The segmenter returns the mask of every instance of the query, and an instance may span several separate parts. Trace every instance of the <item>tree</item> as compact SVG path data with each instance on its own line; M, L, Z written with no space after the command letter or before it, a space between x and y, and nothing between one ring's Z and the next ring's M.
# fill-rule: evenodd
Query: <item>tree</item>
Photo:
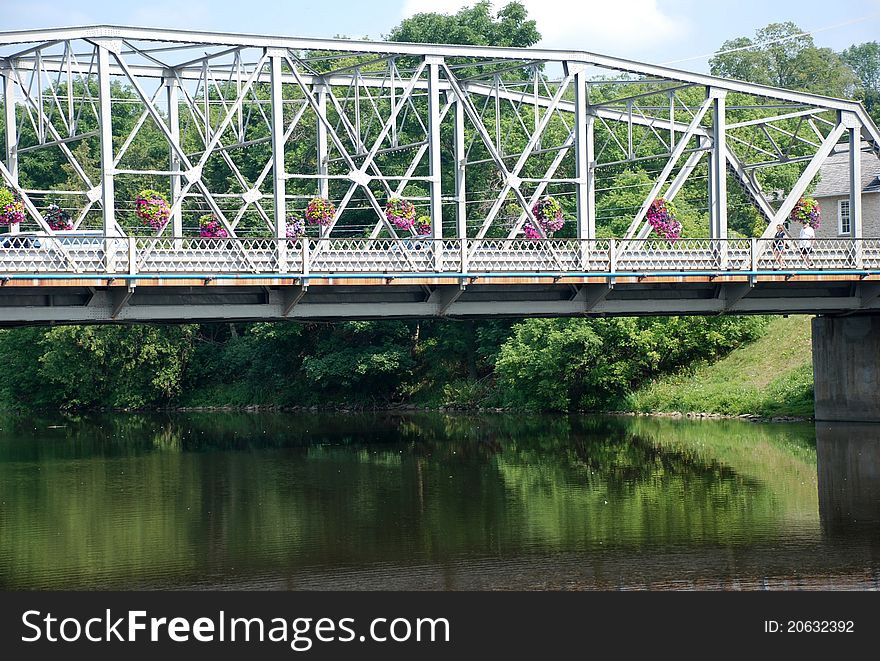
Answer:
M501 399L505 404L519 408L547 410L594 410L619 406L627 393L650 377L679 369L693 360L718 357L744 343L759 337L766 325L766 319L759 317L655 317L648 318L580 319L529 319L515 325L511 336L502 347L496 365Z
M841 53L842 59L853 69L859 80L859 85L856 91L856 97L862 100L866 108L876 122L880 122L880 43L873 41L849 47Z
M773 23L757 31L754 39L742 37L724 42L719 51L710 61L710 69L712 74L756 83L838 97L848 97L852 95L857 81L854 73L848 64L830 49L816 47L811 36L792 22Z
M390 41L418 43L439 43L481 45L508 47L529 47L538 42L541 36L534 20L527 20L527 9L519 2L511 2L499 10L496 17L492 17L492 4L487 0L483 0L471 7L464 7L454 15L435 13L420 13L404 20L387 35L386 39Z

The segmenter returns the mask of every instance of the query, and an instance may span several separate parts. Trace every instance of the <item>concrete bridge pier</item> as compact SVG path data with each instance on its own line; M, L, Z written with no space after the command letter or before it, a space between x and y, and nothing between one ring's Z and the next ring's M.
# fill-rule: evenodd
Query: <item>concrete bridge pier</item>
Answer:
M819 421L840 422L861 422L880 423L880 314L815 317L812 322L812 337L815 403L815 419Z

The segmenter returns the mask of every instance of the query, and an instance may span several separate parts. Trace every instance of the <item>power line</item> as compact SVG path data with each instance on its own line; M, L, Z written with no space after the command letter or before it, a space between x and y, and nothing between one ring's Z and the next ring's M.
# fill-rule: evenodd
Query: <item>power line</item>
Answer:
M807 36L812 36L817 33L851 25L857 23L872 19L880 16L880 12L875 13L840 23L775 39L763 41L744 46L692 57L684 58L665 62L661 65L666 66L696 60L702 60L721 55L762 47L795 39Z

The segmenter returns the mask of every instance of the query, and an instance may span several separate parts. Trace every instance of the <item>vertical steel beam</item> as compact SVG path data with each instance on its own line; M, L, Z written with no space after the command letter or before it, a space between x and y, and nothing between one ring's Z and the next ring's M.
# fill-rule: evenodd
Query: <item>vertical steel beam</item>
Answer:
M466 149L465 140L464 109L461 101L456 99L454 114L455 130L454 137L455 183L456 217L456 234L459 239L466 238L467 234L466 168Z
M278 253L278 264L280 272L287 273L286 208L286 189L284 151L284 128L282 85L282 63L285 55L284 51L277 52L269 51L270 67L270 87L272 166L273 172L274 228Z
M102 43L97 43L98 77L99 115L102 215L104 235L110 237L119 235L115 218L115 196L112 133L110 76L110 53L107 46ZM111 251L107 251L107 269L111 270Z
M327 116L327 89L324 83L315 84L315 90L317 101L317 114L316 118L317 126L317 173L320 177L318 180L318 193L320 197L329 198L329 180L327 176L329 172L328 163L328 143L327 124L326 120Z
M443 229L442 204L441 159L440 126L439 71L443 61L443 57L431 56L426 56L426 61L428 72L428 153L429 162L431 235L433 240L434 250L434 265L436 271L442 271L442 245Z
M494 77L494 92L495 114L495 148L498 153L503 155L503 152L501 142L501 115L500 106L500 77L497 73Z
M203 62L202 69L202 76L203 96L205 123L205 141L206 149L211 139L211 119L210 96L210 90L208 72L209 63L207 59Z
M633 138L633 101L628 99L627 104L627 159L634 159Z
M595 116L587 114L587 79L582 67L575 71L574 79L575 97L575 136L574 140L577 213L577 238L582 239L595 239L595 185L593 169L594 151L594 126Z
M18 146L17 125L15 109L15 92L14 77L11 70L3 73L3 85L5 120L5 162L12 179L10 183L14 185L18 185ZM9 232L14 234L20 232L19 223L9 225Z
M175 143L180 144L179 99L179 83L176 77L170 76L165 79L164 84L166 88L167 112L169 131ZM183 237L182 218L182 205L177 204L181 194L181 174L171 174L170 179L170 202L172 206L172 233L174 237ZM179 173L181 169L181 164L179 156L173 146L169 146L169 156L170 172Z
M360 94L361 78L359 68L355 68L353 80L354 88L354 123L355 145L364 145L361 127L361 99Z
M271 84L270 102L271 106L271 137L273 166L274 194L275 235L279 240L286 237L286 203L284 149L284 131L282 85L282 65L284 53L270 54Z
M713 143L710 158L710 170L709 174L710 190L710 238L721 239L727 239L727 187L726 132L726 91L710 87L709 93L713 106Z
M861 240L863 237L861 143L862 123L855 113L841 112L839 119L840 123L848 129L849 145L849 197L850 219L850 235L853 241L853 247L854 267L863 269L864 259Z
M849 127L849 166L850 188L850 208L851 236L855 239L863 238L862 207L862 194L861 143L861 126Z
M468 273L467 220L466 179L466 166L467 154L465 140L464 111L463 102L459 99L455 99L454 124L455 196L456 235L461 252L460 269L462 273ZM452 92L448 93L453 96Z

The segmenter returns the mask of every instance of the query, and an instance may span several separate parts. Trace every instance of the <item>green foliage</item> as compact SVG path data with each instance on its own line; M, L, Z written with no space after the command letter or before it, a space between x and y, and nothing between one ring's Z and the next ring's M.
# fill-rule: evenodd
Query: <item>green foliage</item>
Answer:
M164 327L143 325L130 327L112 326L67 326L49 330L23 329L3 331L3 336L14 349L7 352L4 369L0 378L0 391L3 401L15 408L50 406L65 408L92 407L139 407L165 405L180 394L183 375L192 352L195 326L172 326Z
M652 376L672 371L694 360L717 357L760 335L767 321L762 318L754 317L689 318L671 317L665 318L576 319L531 319L516 325L512 336L503 347L496 365L501 400L510 406L559 411L578 409L592 410L620 406L627 393Z
M322 327L311 353L303 359L303 373L318 391L326 395L337 395L343 394L362 400L387 397L395 392L396 388L414 366L411 350L410 328L403 322L385 322L357 321Z
M420 13L404 20L386 36L389 41L417 43L440 43L499 46L506 47L530 47L541 39L534 20L527 20L527 11L521 2L511 2L498 11L496 17L492 16L492 3L487 0L483 0L470 7L464 7L453 15L437 13Z
M731 414L789 415L808 416L813 415L813 382L811 354L805 347L810 347L810 321L808 317L791 317L787 319L776 318L770 322L766 334L754 343L734 351L716 363L702 362L689 366L677 373L656 379L639 389L628 398L627 408L640 411L692 411Z
M9 204L12 204L15 200L13 193L8 188L4 187L0 187L0 208L4 207Z
M880 122L880 43L874 41L851 46L841 53L841 57L853 70L857 76L859 82L855 97L862 100L866 108L876 122Z
M848 64L830 49L816 47L812 38L792 22L770 24L757 31L754 39L743 37L725 42L710 62L711 74L763 84L845 98L851 94L856 82L855 74Z

